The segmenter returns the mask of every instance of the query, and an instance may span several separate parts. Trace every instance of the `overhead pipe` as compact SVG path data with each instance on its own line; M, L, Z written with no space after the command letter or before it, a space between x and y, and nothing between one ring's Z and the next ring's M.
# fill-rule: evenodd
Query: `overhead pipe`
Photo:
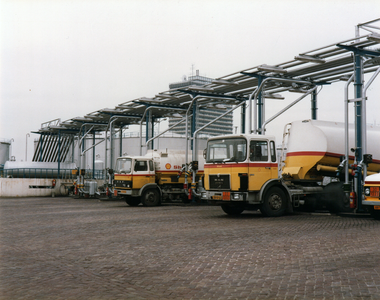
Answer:
M253 103L254 101L254 108L255 116L256 118L257 111L256 107L257 103L257 98L258 94L262 91L264 87L266 82L272 80L283 82L293 83L306 84L312 85L312 83L307 81L300 80L294 79L289 79L273 77L268 77L263 80L260 85L253 94L254 94L254 98ZM254 125L254 129L253 132L256 133L257 133L257 125L255 121ZM251 123L252 121L252 117L250 121Z
M348 92L349 84L353 81L355 74L353 73L348 80L345 85L344 94L344 109L345 129L345 160L341 163L344 163L345 177L345 185L349 185L349 109L348 104L349 106Z
M118 116L113 116L110 118L105 131L105 169L107 169L107 139L108 129L110 129L111 134L110 138L111 148L111 161L112 159L112 149L113 151L112 144L112 126L113 122L114 122L119 119L127 118L131 118L131 116L122 116L116 115ZM111 162L111 168L112 166L112 160Z
M186 118L182 118L181 120L165 130L157 135L153 137L148 140L147 139L146 146L148 146L149 142L159 137L168 131L172 129L178 125L182 123L186 120Z
M245 104L245 101L243 101L237 105L226 112L222 114L213 120L203 126L194 132L193 139L194 137L194 144L193 151L192 155L193 161L197 159L198 147L198 145L197 136L200 131L212 124L231 112L238 108L244 104ZM193 176L192 183L195 183L196 172L197 171L193 170ZM200 196L200 194L198 194L194 191L193 191L196 196ZM187 162L186 160L186 164L187 166ZM187 155L186 158L187 160ZM186 181L186 176L185 179Z
M158 108L163 108L159 106L154 106L152 105L145 109L145 110L140 121L140 149L139 153L141 157L142 153L142 146L143 148L142 141L142 124L147 112L151 110L151 109ZM184 111L184 109L176 108L171 108L171 110L175 110ZM146 147L148 144L148 140L145 145Z
M188 118L189 112L193 105L196 100L200 98L205 98L205 100L210 99L226 100L226 97L218 96L212 96L198 95L194 97L193 95L189 95L192 99L190 103L186 112L186 116L185 133L186 137L185 162L185 172L186 170L185 177L185 184L188 184L187 178L188 164L188 139L189 141L188 132ZM194 146L192 152L192 161L196 160L197 154L197 150L195 134L196 130L194 133ZM195 175L193 170L193 179L195 182ZM239 104L239 106L243 104L244 102L243 102Z
M290 108L303 99L310 94L314 92L317 88L317 86L315 86L315 87L309 90L308 91L308 92L304 94L299 98L287 106L279 112L277 113L273 116L263 123L262 128L262 133L265 134L265 129L266 125L272 121Z
M79 169L83 168L82 167L84 157L82 152L84 149L81 150L81 145L83 141L83 140L89 133L94 127L94 124L87 132L83 134L83 136L79 139L78 143L79 153L78 163L79 165ZM83 127L87 126L85 125L87 124L82 124L81 129L80 127L79 134L82 131Z
M186 167L187 165L188 163L188 124L188 118L189 112L193 105L194 101L195 101L200 98L205 98L205 100L210 99L224 100L228 99L226 97L218 96L210 96L198 95L194 97L191 94L192 100L190 103L186 112L186 122L185 127L186 135ZM194 154L194 149L193 152L193 158L195 157ZM243 103L245 102L242 102L239 106ZM186 172L187 171L187 167L186 168Z

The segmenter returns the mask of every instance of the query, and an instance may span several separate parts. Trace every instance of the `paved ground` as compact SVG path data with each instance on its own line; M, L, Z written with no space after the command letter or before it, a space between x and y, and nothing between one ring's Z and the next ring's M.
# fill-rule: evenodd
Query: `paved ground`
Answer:
M225 299L380 299L380 222L366 217L345 217L323 214L316 215L298 214L275 218L264 218L258 213L245 213L238 217L227 217L219 207L199 206L164 206L152 208L130 207L122 202L64 198L38 198L8 199L0 198L0 255L0 299Z

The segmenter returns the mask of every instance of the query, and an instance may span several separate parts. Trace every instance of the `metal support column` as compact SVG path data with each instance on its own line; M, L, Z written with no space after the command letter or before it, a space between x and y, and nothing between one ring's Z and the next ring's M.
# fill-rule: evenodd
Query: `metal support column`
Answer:
M146 120L145 119L146 123L146 143L148 139L149 141L149 135L150 137L149 132L150 132L149 128L150 124L150 119L151 111L148 111L146 114L145 118ZM149 145L147 145L147 150L149 149Z
M81 162L80 160L80 169L85 169L84 158L84 154L81 155L80 158ZM85 146L85 138L83 138L82 139L82 145L80 153L83 153L84 152ZM85 136L85 126L83 126L83 128L82 133L83 137Z
M197 104L197 100L195 100L192 107L193 111L191 126L191 150L194 150L194 140L193 140L195 129L196 131L196 118Z
M257 116L254 116L255 120L256 123L257 121L258 134L263 134L261 128L262 130L263 116L263 105L262 92L262 88L259 92L257 99ZM258 86L261 86L263 79L263 77L262 76L258 76Z
M95 154L96 156L95 151L95 142L96 144L95 135L95 130L93 133L93 156L92 154L93 158L92 156L93 160L93 179L95 179Z
M119 155L121 158L122 154L122 140L123 136L122 138L123 130L123 126L121 126L120 129L120 135L119 140L120 138L119 151Z
M356 163L361 163L363 155L362 150L362 101L355 102L355 127L356 125L355 143L356 149L355 153ZM362 58L359 53L355 53L355 84L354 82L355 90L355 94L358 99L362 98L363 85L362 78ZM360 212L362 211L362 168L357 168L355 176L356 181L357 203L357 211Z
M73 136L72 143L72 163L76 162L75 161L75 136ZM78 136L78 142L79 140L79 134Z
M313 120L317 120L317 92L318 91L314 90L311 97L311 119Z
M244 134L245 134L246 118L246 103L244 103L243 105L242 103L241 110L241 133Z
M150 124L151 128L150 127L151 131L151 137L154 137L154 122L155 120L153 116L151 114L151 120ZM154 148L154 142L152 139L151 146L152 151Z

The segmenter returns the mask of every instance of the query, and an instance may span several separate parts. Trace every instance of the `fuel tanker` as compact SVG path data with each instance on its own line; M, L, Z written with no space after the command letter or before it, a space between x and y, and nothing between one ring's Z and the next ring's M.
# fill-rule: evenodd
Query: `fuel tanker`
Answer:
M213 137L208 140L205 156L204 175L204 190L201 198L213 204L220 205L227 214L239 214L245 210L260 210L265 216L280 216L296 207L301 207L312 210L319 206L326 207L332 211L345 211L350 210L350 202L342 188L343 184L340 180L344 177L341 161L345 153L344 128L344 123L310 120L291 122L285 126L280 158L276 154L276 144L274 136L246 134L225 135ZM380 139L380 128L370 127L367 132L368 151L373 157L372 161L368 166L368 174L380 171L380 150L377 144ZM354 149L354 131L351 125L350 130L350 145ZM351 155L349 164L354 164L354 154Z
M192 170L196 171L196 176L195 181L198 182L203 175L204 160L200 151L198 161L193 161L189 163L186 170L186 154L184 150L149 150L145 156L127 156L119 157L116 162L116 166L113 172L113 192L115 196L123 197L130 206L136 206L141 203L145 206L155 206L164 201L181 201L186 202L190 200L192 190L188 188L187 182L191 182ZM191 161L191 154L189 152L187 161Z

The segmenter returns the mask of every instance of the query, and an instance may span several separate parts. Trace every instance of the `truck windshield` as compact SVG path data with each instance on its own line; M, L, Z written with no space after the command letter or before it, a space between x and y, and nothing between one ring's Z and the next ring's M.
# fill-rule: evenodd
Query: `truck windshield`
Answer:
M116 173L129 173L131 172L132 160L133 159L127 158L118 158L116 164Z
M247 150L247 143L246 139L242 138L230 138L228 139L224 139L212 140L208 142L207 149L207 154L206 161L207 163L216 162L241 162L246 160Z

